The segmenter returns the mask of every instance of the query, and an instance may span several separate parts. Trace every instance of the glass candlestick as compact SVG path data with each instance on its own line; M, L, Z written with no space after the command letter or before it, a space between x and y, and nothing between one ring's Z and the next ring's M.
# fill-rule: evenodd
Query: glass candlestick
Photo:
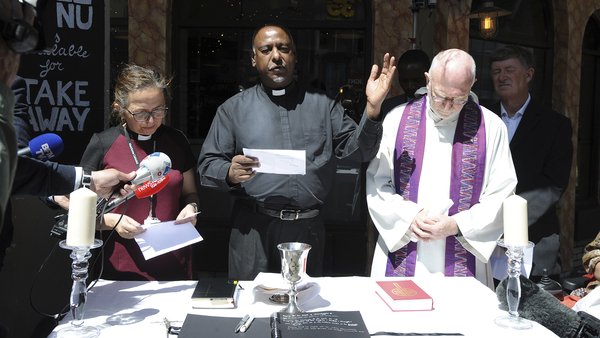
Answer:
M92 326L84 326L83 316L87 299L87 289L86 280L88 276L88 260L91 256L90 250L101 246L103 241L96 239L91 246L70 246L66 244L66 240L61 241L59 244L61 248L72 250L70 256L73 260L72 265L72 277L73 283L70 298L70 305L72 317L71 326L60 330L56 333L58 338L89 338L96 337L101 333L98 329Z
M506 292L509 316L500 316L495 319L495 323L500 326L514 329L523 330L532 328L532 323L524 318L519 317L518 310L521 294L521 285L520 280L521 270L521 266L525 248L531 248L535 244L529 241L527 246L519 246L505 245L503 238L497 241L498 245L507 249L506 254L508 258L508 272L509 278L506 287Z

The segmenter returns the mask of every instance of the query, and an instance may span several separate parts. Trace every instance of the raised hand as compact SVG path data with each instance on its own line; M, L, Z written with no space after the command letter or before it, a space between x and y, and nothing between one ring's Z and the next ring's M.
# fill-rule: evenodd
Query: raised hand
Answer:
M395 57L390 57L389 53L385 53L381 73L377 78L378 70L378 66L374 64L371 71L365 91L367 96L367 114L370 119L375 120L379 120L380 114L380 108L382 103L389 91L396 68L395 63Z

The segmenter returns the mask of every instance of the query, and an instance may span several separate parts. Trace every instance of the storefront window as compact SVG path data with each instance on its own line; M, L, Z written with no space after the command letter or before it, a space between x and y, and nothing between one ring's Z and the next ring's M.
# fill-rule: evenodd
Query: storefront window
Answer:
M548 16L551 11L550 1L542 0L523 1L505 0L493 0L493 6L498 7L511 12L511 14L506 16L502 16L498 18L498 23L500 30L494 40L504 40L508 39L528 44L533 43L538 43L542 41L546 42L548 29L552 27L552 21L548 22ZM478 20L472 19L470 22L470 32L479 34L479 24ZM490 2L487 0L473 0L471 6L472 11L483 7L483 3Z
M218 106L236 93L257 84L258 74L251 64L251 37L255 28L267 22L279 21L290 28L297 48L297 63L294 75L297 80L327 91L330 96L335 97L342 86L350 86L354 90L358 107L364 100L364 85L369 71L370 53L364 50L368 43L365 38L370 30L365 19L367 14L365 0L313 0L211 1L186 0L173 2L174 17L173 52L174 72L182 90L175 94L174 106L182 113L173 117L175 125L187 133L190 139L201 141L206 135Z
M254 29L224 29L206 28L206 29L187 29L187 68L180 70L187 72L187 98L185 102L188 107L184 110L187 114L187 136L192 139L203 139L206 135L219 105L238 92L256 85L260 77L251 64L251 38ZM297 49L297 63L294 75L298 81L304 82L326 91L329 96L335 97L342 86L352 86L359 97L363 98L363 85L366 81L365 74L365 46L364 31L351 30L317 29L305 30L291 29Z
M502 8L511 12L511 14L499 18L499 31L497 36L490 40L483 39L479 33L478 19L470 19L470 29L469 52L475 60L477 65L477 80L472 89L479 97L480 103L485 106L499 101L499 97L495 95L493 84L491 78L489 64L489 56L493 51L506 45L518 45L526 48L533 52L535 63L535 75L530 86L530 92L533 98L545 105L551 106L552 80L553 65L552 60L553 33L552 9L549 1L523 1L503 0L494 2L494 6ZM472 0L472 10L482 7L483 0Z

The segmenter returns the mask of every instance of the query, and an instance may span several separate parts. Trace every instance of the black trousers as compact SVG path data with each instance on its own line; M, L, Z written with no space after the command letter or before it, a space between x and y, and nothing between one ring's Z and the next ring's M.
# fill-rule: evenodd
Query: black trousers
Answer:
M261 213L237 201L233 206L232 220L233 224L229 244L229 277L241 280L253 280L259 272L268 272L281 273L281 257L276 245L287 242L300 242L312 245L307 258L307 274L314 277L322 276L325 239L325 229L323 219L319 216L308 219L303 219L292 221L281 220Z

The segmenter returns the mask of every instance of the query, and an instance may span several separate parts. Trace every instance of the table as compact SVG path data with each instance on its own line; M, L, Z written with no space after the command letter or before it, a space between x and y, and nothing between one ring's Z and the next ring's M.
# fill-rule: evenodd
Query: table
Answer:
M532 329L522 331L505 329L495 325L494 318L508 313L500 309L495 293L474 278L429 276L425 278L411 278L434 299L434 311L392 312L375 293L374 281L385 278L355 277L331 277L311 278L306 281L318 283L321 289L319 295L299 306L306 311L360 311L370 333L381 331L404 332L458 332L467 337L533 337L540 338L557 336L534 321ZM263 279L282 281L279 274L260 274L256 281L240 281L242 288L238 301L238 307L234 309L193 309L191 305L191 295L195 286L196 281L148 282L116 281L100 280L88 294L88 301L84 316L85 324L95 326L101 330L100 337L125 337L166 338L166 331L163 318L182 323L188 313L224 317L241 317L250 313L258 317L267 317L284 306L255 301L253 289ZM68 314L48 337L56 337L56 332L69 324L72 316Z

